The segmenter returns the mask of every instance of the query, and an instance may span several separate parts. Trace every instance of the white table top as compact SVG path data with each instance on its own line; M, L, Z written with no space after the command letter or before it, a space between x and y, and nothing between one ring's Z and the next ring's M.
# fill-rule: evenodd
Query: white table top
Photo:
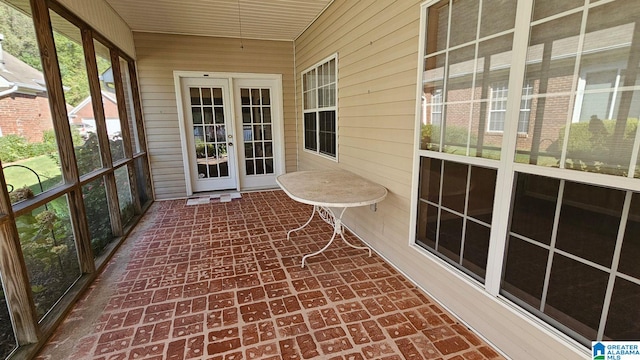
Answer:
M300 171L281 175L276 178L278 185L293 199L305 204L329 207L355 207L373 204L382 201L387 195L386 188L350 172L341 170L319 171Z

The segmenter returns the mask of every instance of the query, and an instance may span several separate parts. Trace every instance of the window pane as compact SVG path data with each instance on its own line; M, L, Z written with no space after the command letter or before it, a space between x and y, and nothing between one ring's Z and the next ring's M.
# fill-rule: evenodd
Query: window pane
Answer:
M12 203L18 202L60 185L62 181L57 142L53 128L53 123L33 23L30 17L0 1L0 21L4 38L2 43L4 60L4 70L2 76L8 83L0 84L0 90L6 94L0 100L1 116L0 156ZM13 83L21 83L34 90L26 91L19 87L12 91ZM20 33L12 29L23 29ZM80 141L80 137L76 135L76 140Z
M444 171L442 185L442 206L460 213L464 213L465 201L467 193L467 181L469 165L447 161L444 165Z
M561 255L556 254L553 259L546 305L544 309L544 313L564 324L587 339L596 339L597 332L603 307L604 297L609 276L607 273Z
M99 144L96 137L96 118L89 89L88 77L85 62L80 29L54 12L50 11L51 20L54 31L54 37L65 94L65 102L73 108L68 113L72 131L80 175L102 168ZM95 156L89 155L95 152Z
M99 65L99 72L101 79L102 98L105 114L107 133L109 139L112 161L115 162L124 158L124 148L121 130L120 116L118 110L118 105L115 92L115 83L113 70L110 58L110 52L108 48L97 40L94 40L94 46L96 50L96 59Z
M512 29L515 24L515 17L517 2L511 1L506 2L501 0L482 0L482 12L480 17L481 21L480 32L480 38L482 38L497 33Z
M556 179L521 173L516 174L516 186L512 209L510 230L513 234L517 234L539 242L548 245L550 244L555 214L560 181Z
M137 120L134 106L132 89L131 84L131 80L129 76L129 66L127 61L121 58L120 59L120 68L122 73L121 76L124 89L125 99L125 104L124 104L127 114L131 146L134 154L140 152L140 147L137 124L138 118Z
M8 308L4 291L0 291L0 358L5 358L17 347L17 343L13 329ZM1 279L1 273L0 275L0 281Z
M507 246L505 264L502 282L502 288L508 293L512 295L537 309L540 307L545 277L548 254L548 250L524 241L510 235Z
M491 225L495 193L495 189L497 174L497 170L471 166L471 172L467 214L472 217Z
M437 250L444 256L457 263L460 259L460 251L462 243L462 238L463 218L450 212L445 210L441 210L439 229L438 245Z
M34 299L38 318L42 319L45 315L64 294L75 281L80 277L80 273L67 200L66 196L62 196L27 214L19 216L16 220L20 241Z
M462 265L473 273L477 275L482 279L485 277L490 235L490 228L486 226L478 224L472 221L466 221L465 237L464 244L464 251Z
M130 188L128 166L123 166L114 171L114 173L116 180L118 198L120 209L120 213L123 226L126 226L132 219L134 215L134 209L131 194Z
M451 14L451 20L452 24L459 24L463 23L467 25L463 27L458 27L454 31L450 31L449 47L460 45L472 41L476 39L476 35L478 19L479 1L453 1L453 4Z
M435 203L439 203L440 181L441 167L442 161L437 159L428 158L422 157L421 162L420 191L419 196L421 198Z
M94 257L100 256L105 248L114 238L112 230L105 188L104 184L104 180L101 178L83 186L82 190L88 224L91 235L91 245Z
M426 54L429 54L446 49L447 44L447 40L449 12L450 7L449 4L449 0L441 0L441 1L428 8L428 18L427 23L428 29L426 33Z
M572 254L607 267L611 266L622 210L625 195L622 191L580 184L566 181L559 222L556 247Z
M136 176L138 187L138 194L141 206L144 206L148 202L152 200L152 190L153 189L149 188L150 180L149 175L147 171L147 160L146 156L136 158L135 162Z
M584 0L565 0L561 1L553 0L535 0L534 3L533 16L533 20L537 20L564 12L575 8L584 5Z
M628 340L628 341L640 339L640 313L637 306L640 302L640 285L631 282L620 278L616 278L607 320L605 331L605 337L618 340Z
M435 250L438 230L437 228L438 222L438 208L423 201L419 201L418 217L417 242L424 247Z
M312 150L317 150L316 129L316 113L304 113L304 139L305 149Z
M323 111L319 113L319 151L324 154L335 156L336 154L336 124L335 111Z

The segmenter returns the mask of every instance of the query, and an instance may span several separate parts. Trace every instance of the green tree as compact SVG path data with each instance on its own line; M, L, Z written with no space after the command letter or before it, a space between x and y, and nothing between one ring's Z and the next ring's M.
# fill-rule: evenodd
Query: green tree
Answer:
M41 62L33 25L31 18L21 13L3 2L0 2L0 34L4 34L4 40L2 45L4 50L23 61L35 69L42 71Z

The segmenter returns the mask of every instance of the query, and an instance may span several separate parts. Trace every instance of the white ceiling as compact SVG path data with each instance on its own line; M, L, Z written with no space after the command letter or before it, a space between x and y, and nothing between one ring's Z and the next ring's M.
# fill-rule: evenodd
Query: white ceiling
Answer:
M112 7L127 23L133 31L225 37L278 40L293 40L305 30L333 0L106 0Z

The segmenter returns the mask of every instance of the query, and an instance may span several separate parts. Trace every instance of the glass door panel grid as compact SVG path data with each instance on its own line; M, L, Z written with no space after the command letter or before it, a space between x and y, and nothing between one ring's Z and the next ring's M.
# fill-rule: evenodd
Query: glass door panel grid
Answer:
M222 88L195 87L191 87L190 92L192 117L193 121L194 149L197 159L198 175L199 179L229 177L229 172L227 154L226 131Z
M270 89L266 88L241 88L241 104L243 135L245 166L245 176L257 175L274 174L273 128L272 124L271 99Z

